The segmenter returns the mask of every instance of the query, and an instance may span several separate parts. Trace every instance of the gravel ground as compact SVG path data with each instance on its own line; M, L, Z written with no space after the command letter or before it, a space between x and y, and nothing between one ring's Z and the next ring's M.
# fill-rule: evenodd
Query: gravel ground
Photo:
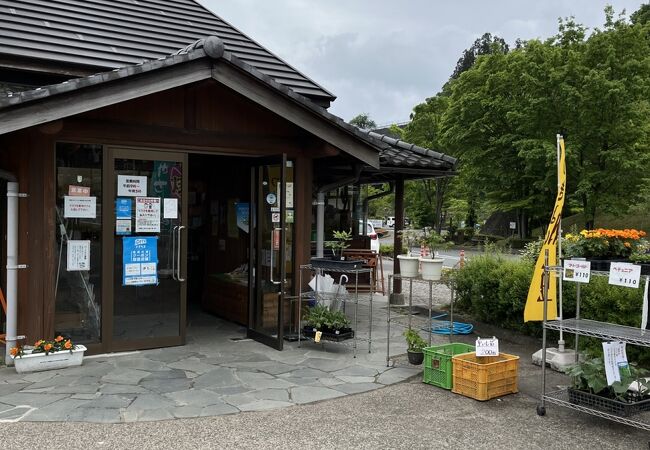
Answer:
M477 402L415 380L368 393L302 406L267 412L245 413L211 418L128 424L17 423L0 425L0 441L3 449L44 449L133 448L144 449L177 448L333 449L344 448L372 449L376 448L561 449L588 448L630 450L648 448L648 434L604 421L550 407L546 418L535 415L535 401L522 394L510 395L499 401Z

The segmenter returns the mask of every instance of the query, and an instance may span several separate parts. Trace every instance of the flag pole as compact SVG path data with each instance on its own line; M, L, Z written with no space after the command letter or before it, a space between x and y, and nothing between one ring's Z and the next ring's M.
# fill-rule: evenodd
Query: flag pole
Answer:
M561 155L560 142L563 137L559 132L556 136L557 145L557 185L558 193L561 188L561 174L560 159ZM558 284L558 307L559 305L558 319L562 322L563 316L563 307L562 276L556 272ZM557 266L562 264L561 256L562 254L562 213L560 210L558 227ZM558 350L563 353L565 349L565 342L563 336L563 330L560 326L560 335L558 343Z

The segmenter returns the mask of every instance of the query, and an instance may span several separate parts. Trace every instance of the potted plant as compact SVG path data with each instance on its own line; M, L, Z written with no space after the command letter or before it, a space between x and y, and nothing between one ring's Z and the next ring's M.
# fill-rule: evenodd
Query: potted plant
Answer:
M396 256L399 260L400 273L402 277L417 277L419 273L419 256L412 255L412 248L418 244L421 238L421 232L414 230L402 230L398 232L402 238L402 243L406 254Z
M308 337L313 337L319 330L322 334L321 339L340 341L354 337L354 331L349 327L350 322L346 315L341 311L331 311L328 307L321 305L316 305L309 308L305 317L306 324L303 330L304 335Z
M412 329L406 329L403 334L406 340L408 346L407 351L408 359L411 364L417 365L422 364L424 357L423 348L427 346L427 343L422 338L416 330Z
M619 369L621 380L616 382L609 386L607 381L604 362L602 358L596 357L586 359L568 368L566 374L573 377L573 386L568 389L569 401L575 404L581 404L620 416L626 417L638 412L650 410L650 382L645 377L650 373L646 370L629 363L628 367Z
M333 234L334 241L329 241L324 243L324 246L332 250L332 257L316 258L311 258L311 265L315 268L337 270L342 268L352 270L360 268L364 263L365 261L358 259L345 260L341 252L346 248L350 247L349 241L353 240L352 239L351 229L350 231L334 231Z
M329 241L324 243L325 247L329 248L332 252L333 258L341 260L343 259L342 252L344 248L349 248L350 244L349 243L352 239L351 230L349 231L341 230L343 231L337 231L333 231L333 235L334 241Z
M40 340L35 343L33 347L22 346L14 347L10 351L16 370L19 373L57 369L68 367L81 365L86 347L82 345L74 345L71 340L58 335L54 340Z
M443 263L445 261L441 258L436 258L435 253L438 249L445 248L454 244L447 241L439 234L434 231L430 231L425 233L421 240L421 245L428 248L431 252L430 257L420 257L419 261L420 261L422 269L422 279L429 280L437 281L441 279Z

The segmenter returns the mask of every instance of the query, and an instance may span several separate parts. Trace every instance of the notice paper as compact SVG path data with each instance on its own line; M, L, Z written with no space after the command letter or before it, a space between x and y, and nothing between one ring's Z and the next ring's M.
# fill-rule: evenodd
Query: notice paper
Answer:
M119 235L127 235L131 234L132 230L132 222L130 218L128 219L116 219L116 234Z
M160 198L156 197L136 197L136 233L160 233L161 214L160 216L161 205Z
M96 197L65 196L64 197L64 218L89 218L93 219L96 218Z
M132 198L117 198L115 201L115 213L117 219L131 219Z
M584 283L589 283L590 279L590 266L591 262L584 260L564 260L563 280Z
M123 286L133 286L154 285L158 284L157 269L158 258L157 255L157 236L140 236L136 237L125 237L122 239L123 243Z
M69 240L67 244L67 271L86 271L90 270L90 240Z
M147 196L147 176L122 175L118 175L117 195L121 197L132 197Z
M641 271L641 266L629 263L612 262L610 266L609 279L609 284L626 287L635 288L639 288Z
M615 341L611 342L602 342L605 368L608 385L612 385L615 382L621 382L621 374L629 375L629 367L626 352L626 345L624 342Z
M482 339L479 337L476 341L475 345L476 355L477 357L494 356L499 356L499 343L496 337Z
M178 199L174 198L164 198L163 205L163 219L178 219Z

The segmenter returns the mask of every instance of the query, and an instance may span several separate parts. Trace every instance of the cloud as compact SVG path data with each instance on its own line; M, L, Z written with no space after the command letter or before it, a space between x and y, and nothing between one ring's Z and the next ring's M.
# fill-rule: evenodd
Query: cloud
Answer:
M628 14L639 8L642 0L531 0L527 1L507 0L496 2L469 0L450 2L423 0L400 2L385 0L276 0L272 1L250 0L199 0L202 4L337 96L330 111L348 120L360 112L367 112L378 123L406 121L413 107L436 93L449 78L461 53L486 31L499 35L512 45L516 39L546 38L557 33L557 18L574 15L578 21L591 28L602 25L604 18L603 10L606 3L612 4L617 12L625 8Z

